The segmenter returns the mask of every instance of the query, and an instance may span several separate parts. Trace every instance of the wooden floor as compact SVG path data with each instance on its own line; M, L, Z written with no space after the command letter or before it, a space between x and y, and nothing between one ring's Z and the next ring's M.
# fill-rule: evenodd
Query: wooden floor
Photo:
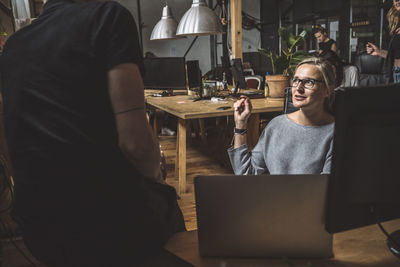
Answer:
M192 139L192 144L188 146L187 153L187 187L188 193L180 195L181 199L178 201L184 216L187 230L192 230L197 229L195 205L193 180L196 175L232 174L233 173L228 161L227 160L226 150L223 146L219 147L215 147L215 142L209 142L209 144L203 144L198 140ZM176 138L174 137L160 136L160 142L162 149L164 152L167 164L167 183L173 186L177 189L178 187L178 179L175 175L174 171Z

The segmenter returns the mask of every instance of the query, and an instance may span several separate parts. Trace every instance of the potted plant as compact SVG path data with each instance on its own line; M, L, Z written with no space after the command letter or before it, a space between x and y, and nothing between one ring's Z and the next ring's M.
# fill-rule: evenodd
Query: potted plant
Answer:
M272 75L266 75L266 82L268 83L269 93L268 95L271 97L284 97L284 92L285 88L289 86L289 78L293 73L295 66L309 55L306 51L296 51L296 47L300 45L304 42L307 33L304 29L298 36L295 36L285 28L281 27L279 30L279 35L286 46L286 48L282 48L281 55L276 55L271 51L263 49L259 49L258 52L265 56L271 61L272 69Z

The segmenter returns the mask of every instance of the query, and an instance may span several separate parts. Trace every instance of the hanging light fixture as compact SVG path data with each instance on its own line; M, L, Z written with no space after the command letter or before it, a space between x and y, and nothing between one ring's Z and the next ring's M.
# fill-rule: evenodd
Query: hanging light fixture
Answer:
M204 0L193 0L192 6L184 15L180 21L177 29L176 36L206 35L210 35L219 34L223 33L223 28L220 20L213 10L209 8Z
M163 9L161 20L157 23L153 29L150 39L151 40L166 40L182 38L183 37L176 36L177 22L174 18L173 18L171 9L169 7L166 1L166 5Z

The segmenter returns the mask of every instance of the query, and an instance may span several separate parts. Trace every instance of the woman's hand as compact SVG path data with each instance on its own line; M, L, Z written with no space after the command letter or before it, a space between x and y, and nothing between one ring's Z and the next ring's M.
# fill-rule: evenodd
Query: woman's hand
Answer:
M368 42L366 46L367 53L373 56L380 56L380 50L375 44Z
M379 56L386 59L388 52L387 50L379 49L375 44L368 42L366 46L367 53L373 56Z
M235 127L241 129L246 129L247 127L247 121L251 114L252 106L249 98L245 96L241 96L240 100L236 101L234 104L234 113Z

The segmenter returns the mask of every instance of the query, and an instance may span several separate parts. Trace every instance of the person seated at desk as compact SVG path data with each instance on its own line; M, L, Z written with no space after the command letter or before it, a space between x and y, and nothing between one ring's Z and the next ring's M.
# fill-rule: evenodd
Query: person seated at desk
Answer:
M253 150L249 151L246 142L247 122L251 114L252 106L249 98L243 97L234 104L235 133L232 147L227 150L235 174L262 174L268 172L272 174L309 174L330 173L332 153L334 126L334 118L330 111L333 100L336 76L334 67L326 59L313 57L302 61L297 67L294 74L292 92L294 106L301 109L295 112L275 117L267 126L261 135L257 144Z
M337 87L355 87L359 86L360 77L358 69L356 66L348 64L342 61L336 53L332 51L323 52L320 56L325 59L329 61L335 68L337 77L336 76L337 83Z
M337 51L336 41L330 38L325 28L318 24L317 23L314 27L314 36L318 41L319 42L318 45L319 49L318 53L321 54L328 51L332 51L336 53Z

